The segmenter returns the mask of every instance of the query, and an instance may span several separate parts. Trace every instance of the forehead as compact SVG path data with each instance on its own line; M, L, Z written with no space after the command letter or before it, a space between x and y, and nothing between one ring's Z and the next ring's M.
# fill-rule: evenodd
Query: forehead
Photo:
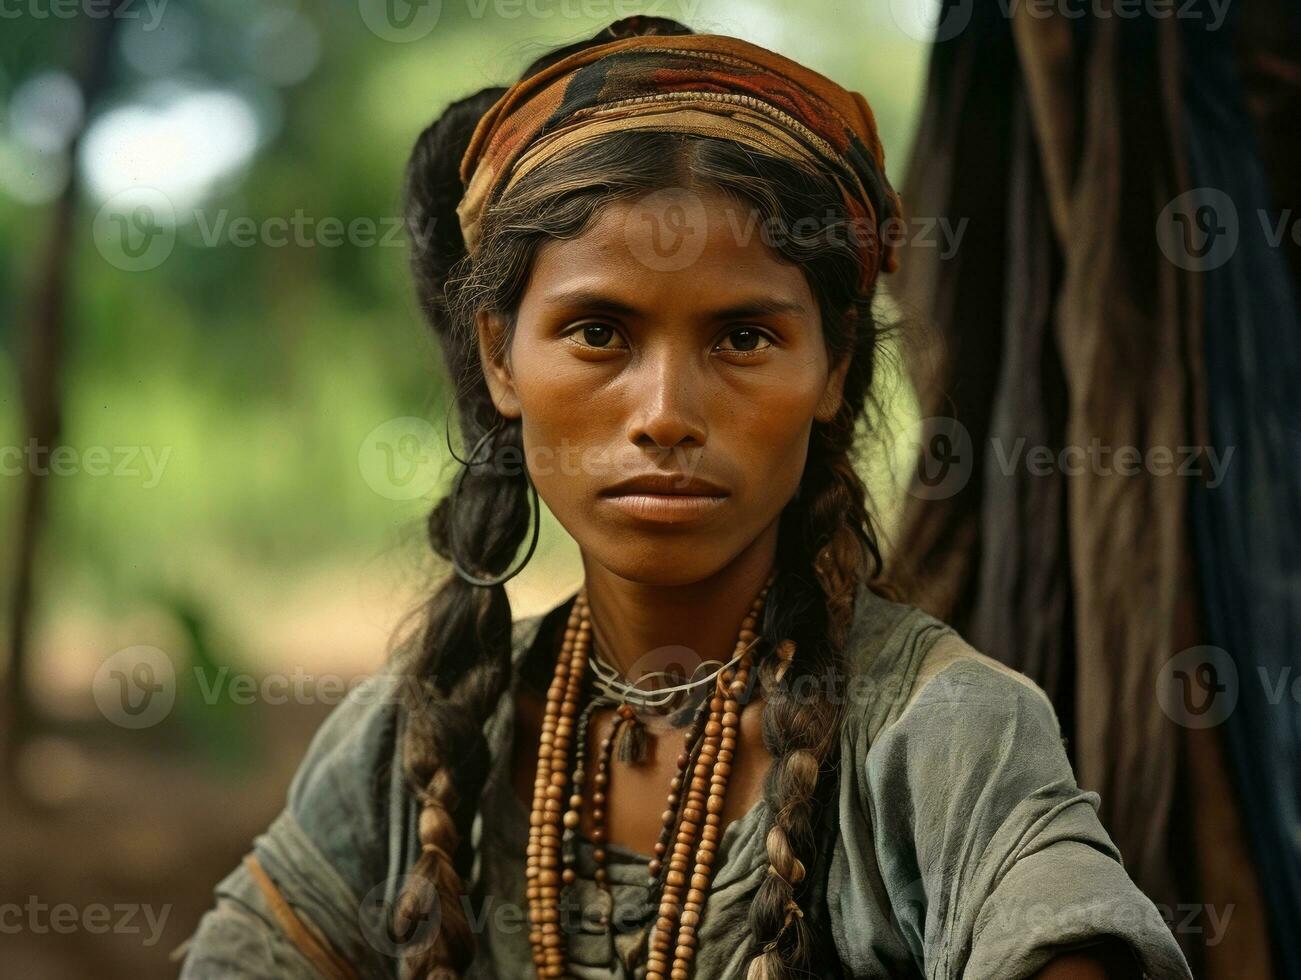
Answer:
M801 305L810 311L817 308L802 269L768 244L764 219L752 205L716 191L670 190L653 192L636 198L615 200L602 207L579 235L566 239L548 240L537 250L528 290L550 292L576 282L601 283L649 301L678 303L714 302L723 294L763 295Z

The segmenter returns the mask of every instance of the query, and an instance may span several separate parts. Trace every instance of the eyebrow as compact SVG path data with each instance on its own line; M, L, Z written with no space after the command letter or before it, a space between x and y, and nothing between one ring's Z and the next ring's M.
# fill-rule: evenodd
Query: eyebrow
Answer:
M587 288L577 289L556 293L546 296L544 302L553 306L580 306L618 316L635 317L643 314L642 310L598 290ZM710 319L722 320L767 315L796 314L807 314L807 307L800 302L769 297L755 297L724 307L709 311Z

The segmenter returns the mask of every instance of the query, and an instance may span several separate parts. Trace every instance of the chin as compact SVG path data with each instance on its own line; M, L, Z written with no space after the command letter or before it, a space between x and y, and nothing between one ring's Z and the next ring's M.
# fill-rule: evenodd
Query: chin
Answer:
M685 535L673 540L666 537L643 536L625 532L609 532L590 546L580 541L580 547L589 558L621 578L641 584L662 587L685 586L704 580L716 573L728 562L728 552L698 535Z

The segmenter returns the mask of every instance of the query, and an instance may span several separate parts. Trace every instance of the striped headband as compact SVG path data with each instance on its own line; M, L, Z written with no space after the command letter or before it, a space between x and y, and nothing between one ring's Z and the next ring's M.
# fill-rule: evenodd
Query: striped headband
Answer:
M457 212L468 251L475 254L483 211L519 178L553 156L610 132L637 129L679 132L726 138L753 149L829 171L839 187L863 257L861 288L870 289L880 271L892 272L898 265L893 245L879 232L882 223L899 215L900 201L884 174L884 157L872 111L864 97L787 58L735 37L707 35L634 36L579 51L509 88L479 122L461 163L460 174L465 191Z

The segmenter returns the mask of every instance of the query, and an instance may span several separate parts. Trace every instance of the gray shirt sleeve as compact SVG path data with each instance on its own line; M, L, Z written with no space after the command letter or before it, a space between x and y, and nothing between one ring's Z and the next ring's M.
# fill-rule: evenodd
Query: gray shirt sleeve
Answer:
M391 864L390 831L403 822L392 809L400 773L395 770L398 707L396 678L383 673L354 688L317 731L291 784L286 807L265 832L255 839L251 852L299 921L346 961L359 978L396 977L399 951L384 930L385 914L401 881ZM183 956L182 980L217 978L313 980L322 975L280 926L273 909L247 867L240 865L214 888L215 906L203 916L194 935L173 956Z
M348 973L364 980L393 980L412 944L430 941L437 919L418 925L399 941L390 927L397 898L407 884L409 867L418 853L417 812L402 773L402 687L410 681L401 673L385 671L354 687L317 730L292 782L284 810L253 843L252 853L299 920L346 963ZM236 977L251 980L319 978L321 974L283 930L265 896L247 868L241 864L215 887L215 906L203 916L194 935L172 955L183 959L182 980ZM536 615L515 620L513 631L514 661L528 649L544 617Z
M1191 980L1186 960L1157 909L1127 875L1117 849L1097 817L1098 795L1078 788L1063 747L1058 721L1047 697L1028 678L972 650L955 633L936 643L901 714L881 731L866 754L865 767L882 873L898 926L928 978L995 978L1007 980L1031 976L1058 954L1114 936L1128 945L1147 976L1169 980Z

